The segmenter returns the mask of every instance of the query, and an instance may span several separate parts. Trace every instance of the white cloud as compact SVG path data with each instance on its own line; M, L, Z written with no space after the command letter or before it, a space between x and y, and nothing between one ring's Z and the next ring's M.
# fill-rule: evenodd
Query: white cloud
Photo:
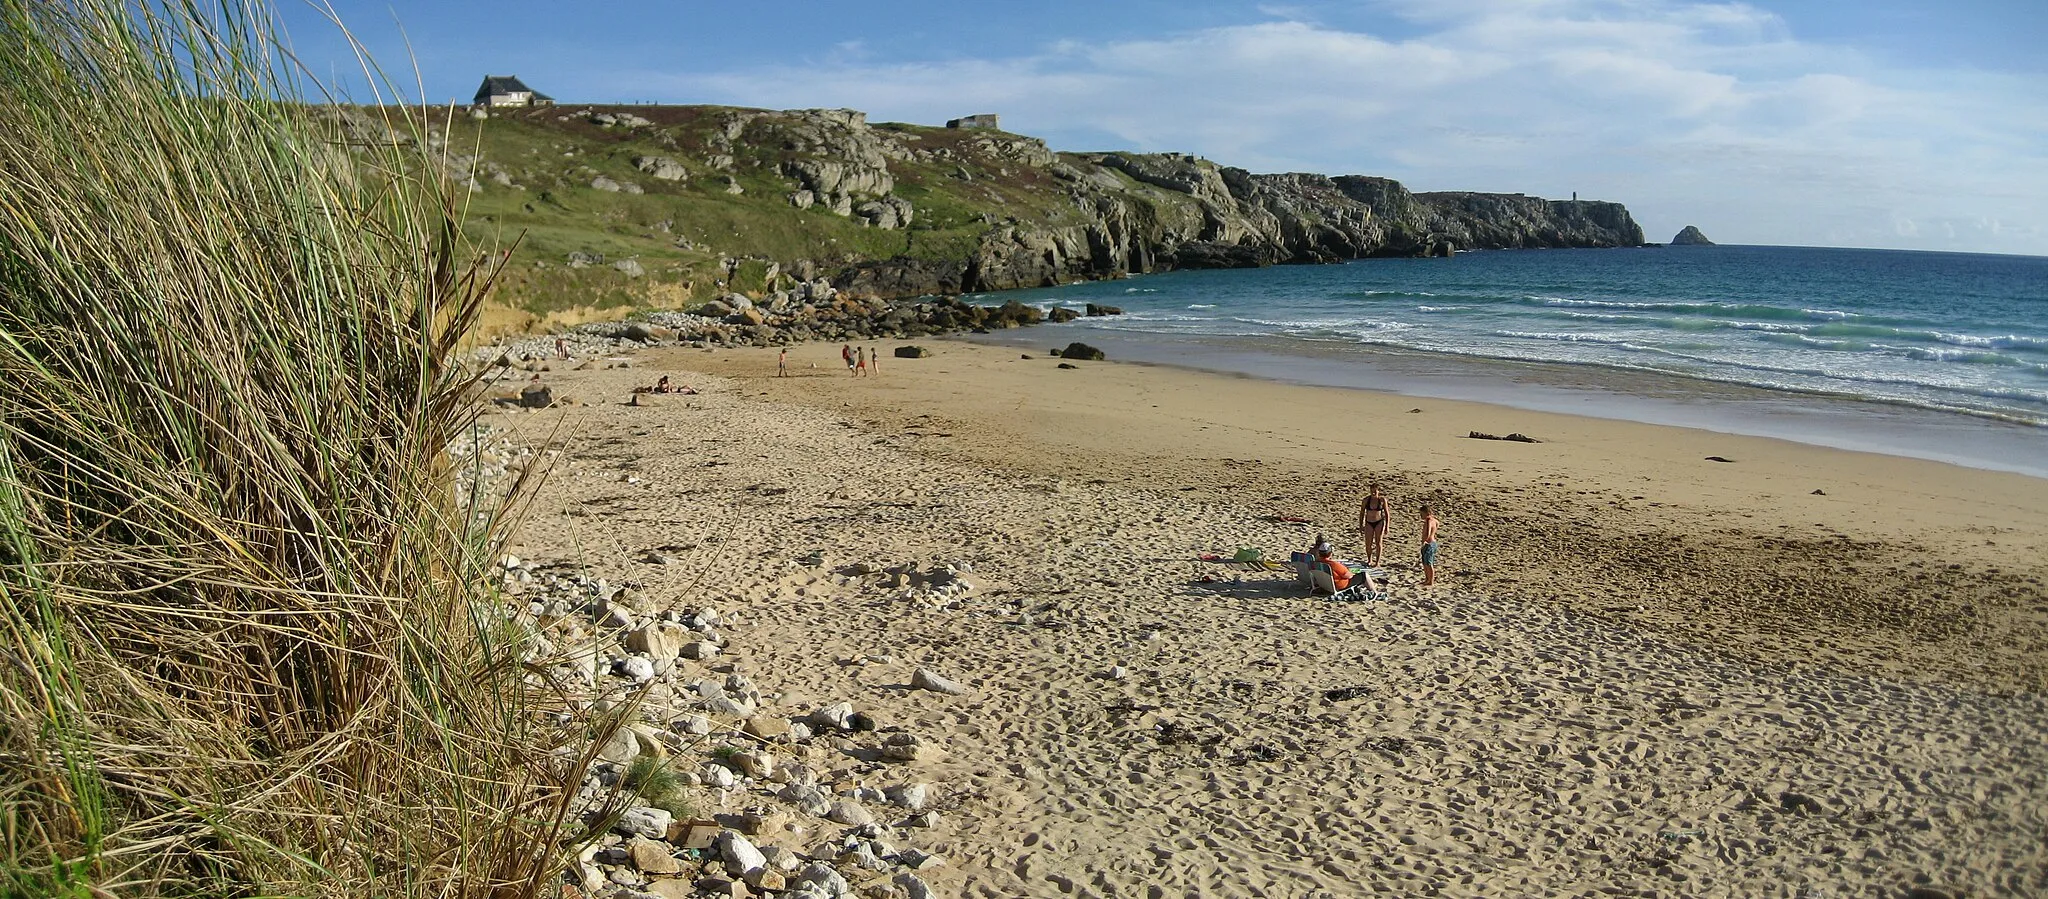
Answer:
M1800 42L1776 16L1744 4L1637 0L1403 0L1379 5L1406 25L1401 39L1309 23L1280 6L1263 9L1284 19L1128 41L1064 41L1027 56L886 63L845 47L822 62L713 73L622 73L668 97L774 107L850 106L881 119L935 122L966 112L998 111L1012 130L1044 136L1062 149L1182 150L1259 171L1359 172L1397 177L1417 189L1478 189L1606 198L1626 202L1655 240L1693 222L1722 242L1890 246L2048 254L2048 78L1965 71L1886 71L1847 48Z

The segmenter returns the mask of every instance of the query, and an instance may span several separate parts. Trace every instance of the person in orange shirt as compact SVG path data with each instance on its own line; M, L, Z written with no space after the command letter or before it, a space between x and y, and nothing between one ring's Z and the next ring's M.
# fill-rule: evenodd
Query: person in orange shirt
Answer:
M1327 542L1319 542L1315 548L1316 560L1330 568L1335 589L1340 591L1347 588L1352 578L1352 574L1346 565L1334 557L1332 548Z
M1381 592L1379 586L1372 578L1370 574L1363 571L1354 573L1341 561L1335 557L1331 546L1327 542L1319 541L1313 550L1317 561L1328 566L1331 572L1334 589L1341 592L1351 586L1354 580L1360 581L1366 591L1376 594Z

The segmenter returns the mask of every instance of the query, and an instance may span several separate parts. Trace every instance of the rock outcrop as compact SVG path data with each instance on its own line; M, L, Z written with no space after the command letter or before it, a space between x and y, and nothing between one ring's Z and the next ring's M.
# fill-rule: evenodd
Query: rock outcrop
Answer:
M836 286L857 296L883 297L1036 287L1173 269L1251 267L1394 256L1448 256L1459 249L1487 249L1642 246L1641 229L1622 204L1597 201L1555 201L1521 195L1459 192L1414 194L1394 180L1374 177L1252 173L1183 154L1115 154L1081 156L1078 161L1130 179L1092 177L1064 162L1067 191L1080 220L1057 228L1013 223L992 226L966 260L900 258L855 264L833 279Z
M1713 242L1706 237L1696 226L1686 225L1670 242L1671 246L1714 246Z
M456 178L484 171L481 202L510 222L559 234L584 228L612 245L640 230L650 274L668 271L692 283L694 292L736 290L724 261L745 256L828 281L848 298L885 299L1037 287L1168 270L1333 262L1366 257L1447 256L1468 249L1638 246L1643 232L1621 204L1470 192L1414 193L1395 180L1364 175L1260 174L1179 153L1055 153L1041 140L991 129L951 129L871 123L855 110L764 111L709 107L635 107L626 109L534 110L493 115L489 129L510 129L502 152L488 145ZM634 205L596 195L645 192L650 199ZM788 286L771 278L744 291L758 293ZM530 151L535 144L562 151L551 158ZM529 194L514 198L497 175Z

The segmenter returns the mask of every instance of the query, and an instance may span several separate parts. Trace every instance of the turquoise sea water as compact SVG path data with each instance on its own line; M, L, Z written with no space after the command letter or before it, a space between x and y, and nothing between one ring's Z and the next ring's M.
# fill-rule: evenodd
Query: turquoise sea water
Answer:
M1449 259L1360 260L1341 265L1184 272L983 296L982 303L1016 298L1042 306L1112 303L1127 314L1060 325L1060 338L1117 344L1123 358L1235 371L1292 380L1374 388L1803 439L2048 475L2048 353L2048 258L1844 249L1722 246L1689 248L1472 252ZM998 340L1045 342L1043 330L999 335ZM1964 433L1981 446L1956 446Z

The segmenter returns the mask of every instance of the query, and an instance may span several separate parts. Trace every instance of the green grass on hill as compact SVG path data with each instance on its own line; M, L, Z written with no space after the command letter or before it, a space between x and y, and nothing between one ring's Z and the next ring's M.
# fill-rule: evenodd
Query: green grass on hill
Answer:
M792 159L835 159L832 145L793 149L777 139L777 128L795 119L789 114L708 106L571 106L495 111L481 122L454 110L445 138L452 153L480 156L478 188L468 199L468 231L478 242L507 246L518 240L498 301L537 316L573 308L612 308L694 302L734 289L764 290L788 284L738 285L728 280L725 259L771 260L786 274L808 262L818 275L829 275L857 261L903 256L932 260L968 258L992 228L1010 220L1035 227L1070 225L1086 221L1051 170L989 155L978 147L979 133L896 123L875 124L873 131L935 158L889 158L894 196L909 201L916 211L908 228L880 229L816 206L798 210L787 199L800 183L783 172ZM1199 222L1201 213L1186 197L1117 176L1158 215ZM683 182L659 180L633 166L637 156L664 156L680 162L690 173ZM632 114L652 121L650 128L605 127L591 122L592 113ZM650 277L630 280L608 263L635 258ZM597 177L639 186L643 193L609 192L591 187ZM602 255L606 265L567 269L570 253ZM736 138L727 125L736 115L753 119ZM502 172L516 187L492 183L493 172ZM1067 156L1067 165L1088 166L1080 157ZM720 156L731 158L729 167L711 164ZM728 193L728 177L744 192Z

